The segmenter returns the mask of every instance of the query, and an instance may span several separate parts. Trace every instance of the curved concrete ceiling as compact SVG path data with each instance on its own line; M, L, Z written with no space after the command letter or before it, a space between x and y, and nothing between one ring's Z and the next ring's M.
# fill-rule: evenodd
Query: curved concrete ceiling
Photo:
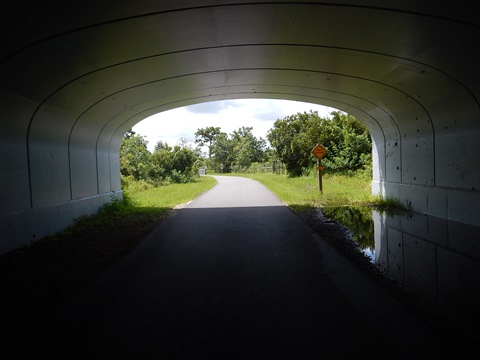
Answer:
M16 4L1 24L3 39L0 55L0 103L3 109L0 150L10 155L2 157L3 172L2 187L16 190L1 193L2 211L8 212L54 205L119 190L118 167L114 155L125 132L138 122L155 113L177 107L213 100L244 98L290 99L326 105L351 113L368 126L374 142L374 192L399 198L417 210L474 223L480 210L472 207L473 215L465 217L452 203L445 205L447 188L468 198L480 190L479 161L469 154L478 154L480 74L478 67L480 57L476 42L480 37L480 21L472 4L447 4L413 1L236 1L208 0L134 1L108 0L96 1Z
M294 99L320 103L350 111L369 113L379 111L393 114L397 105L423 108L428 117L428 103L455 90L462 95L471 93L470 101L477 106L478 79L472 71L478 59L472 56L472 42L467 40L478 38L478 20L469 8L433 7L415 2L402 2L385 6L383 1L331 2L297 1L122 1L82 2L78 10L69 4L56 4L49 9L33 4L7 19L3 33L10 33L1 49L2 89L37 101L39 107L54 106L75 114L77 123L89 116L104 117L103 124L128 121L130 125L148 114L183 105L226 98L257 97Z

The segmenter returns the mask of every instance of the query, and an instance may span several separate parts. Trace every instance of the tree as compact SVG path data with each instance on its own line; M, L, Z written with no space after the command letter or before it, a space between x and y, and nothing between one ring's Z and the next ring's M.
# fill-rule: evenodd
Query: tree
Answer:
M311 151L316 144L321 141L321 120L316 112L305 113L300 113L276 120L273 127L267 134L267 138L272 146L275 150L280 160L284 163L289 176L296 177L303 175L307 170L313 166L314 160L311 155Z
M130 129L124 136L119 150L120 160L120 171L123 176L132 176L135 180L148 179L152 170L151 154L147 148L148 142L142 136L138 135Z
M160 140L160 141L157 142L154 148L154 152L160 151L163 150L171 151L172 148L167 144L169 143L164 142Z
M234 165L243 168L247 168L254 162L260 162L264 160L265 154L266 142L263 138L257 139L252 133L253 127L242 127L232 132L231 137L233 144Z
M266 141L262 138L258 139L252 134L253 127L241 127L230 134L226 134L218 127L209 127L204 129L198 129L195 134L196 138L195 142L204 145L209 141L209 152L208 165L217 169L223 166L225 168L230 169L234 167L243 169L247 168L254 162L260 162L264 160L265 156Z
M314 167L316 159L311 155L311 151L317 143L321 143L327 150L327 154L322 163L327 171L333 171L345 173L351 173L368 166L371 162L371 139L366 127L352 116L337 111L331 113L332 118L320 118L317 112L298 113L276 121L273 128L267 134L267 138L277 154L280 160L284 163L289 176L296 177L304 174Z
M164 182L183 183L193 181L198 174L199 161L200 157L198 152L188 147L188 143L185 141L180 142L181 145L170 147L167 143L160 141L156 144L153 154L148 151L147 146L148 142L141 136L130 130L125 134L120 147L120 161L121 175L124 177L133 177L135 181L143 180L155 186L159 185Z
M205 128L198 129L195 133L195 142L201 146L208 146L208 158L212 157L212 150L216 140L222 133L220 127L214 127L210 126Z
M156 177L161 181L166 181L176 183L184 183L192 181L198 175L198 165L199 155L193 150L185 146L177 145L172 148L165 143L160 141L155 145L155 150L152 156L152 160L156 173Z
M371 165L371 151L372 145L370 135L366 126L350 115L336 111L331 113L332 117L328 122L330 130L329 132L330 138L328 143L329 149L329 154L324 161L324 166L332 171L341 173L350 174L362 169L370 169Z
M234 144L233 142L226 133L221 133L217 138L212 148L212 155L213 155L212 159L213 161L211 165L219 167L222 166L229 169L232 167L234 160Z

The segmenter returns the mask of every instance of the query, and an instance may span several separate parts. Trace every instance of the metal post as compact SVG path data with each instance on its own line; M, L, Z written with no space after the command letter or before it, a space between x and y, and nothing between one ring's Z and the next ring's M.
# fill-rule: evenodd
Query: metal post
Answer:
M320 158L317 158L317 163L318 175L319 191L323 193L322 175L322 171L321 160Z

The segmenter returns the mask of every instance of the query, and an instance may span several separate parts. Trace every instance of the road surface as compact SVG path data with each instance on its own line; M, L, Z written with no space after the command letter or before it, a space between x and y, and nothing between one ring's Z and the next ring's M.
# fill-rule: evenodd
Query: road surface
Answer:
M85 292L59 310L57 316L49 321L38 336L38 342L69 345L69 358L106 354L119 351L130 358L157 358L278 359L335 358L360 355L402 359L409 357L456 354L444 339L437 337L433 331L317 235L262 184L242 177L216 176L218 184L169 218L138 245L135 250L108 271Z

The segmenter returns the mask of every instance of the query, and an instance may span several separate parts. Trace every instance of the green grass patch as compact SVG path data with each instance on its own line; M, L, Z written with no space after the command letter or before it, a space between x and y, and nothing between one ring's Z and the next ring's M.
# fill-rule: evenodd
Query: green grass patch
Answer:
M215 186L217 182L214 178L207 176L202 176L196 182L181 184L171 184L157 187L133 193L129 195L136 206L141 207L145 207L172 208L178 205L185 204L197 197L199 195Z
M356 206L368 206L383 207L384 209L395 208L402 208L402 205L397 201L389 199L385 199L371 194L371 178L364 175L350 176L331 174L322 175L322 185L323 191L320 192L318 180L318 175L290 178L286 175L280 175L268 173L258 173L256 174L227 174L230 176L240 176L247 177L260 182L270 189L274 193L288 206L294 209L298 210L321 207Z
M139 191L124 191L124 201L114 200L104 205L96 214L88 216L83 216L75 220L74 224L68 227L64 230L52 236L57 238L70 235L75 232L90 232L100 228L125 227L133 226L156 221L164 217L170 211L179 205L185 204L216 185L216 180L211 177L201 177L196 181L191 183L179 184L171 184Z
M386 212L392 212L402 210L403 206L397 201L393 199L383 199L371 194L371 179L365 176L348 176L327 174L323 176L323 192L319 191L318 176L308 176L293 178L283 175L264 173L258 174L220 174L224 176L243 176L261 182L282 200L287 206L297 211L306 210L320 207L355 206L374 206ZM170 211L176 207L187 203L216 185L217 181L212 176L202 176L197 181L184 184L170 184L138 191L125 190L123 201L113 201L103 206L97 214L82 217L78 219L70 226L54 236L59 237L76 232L88 232L100 228L133 226L155 221L162 218Z

